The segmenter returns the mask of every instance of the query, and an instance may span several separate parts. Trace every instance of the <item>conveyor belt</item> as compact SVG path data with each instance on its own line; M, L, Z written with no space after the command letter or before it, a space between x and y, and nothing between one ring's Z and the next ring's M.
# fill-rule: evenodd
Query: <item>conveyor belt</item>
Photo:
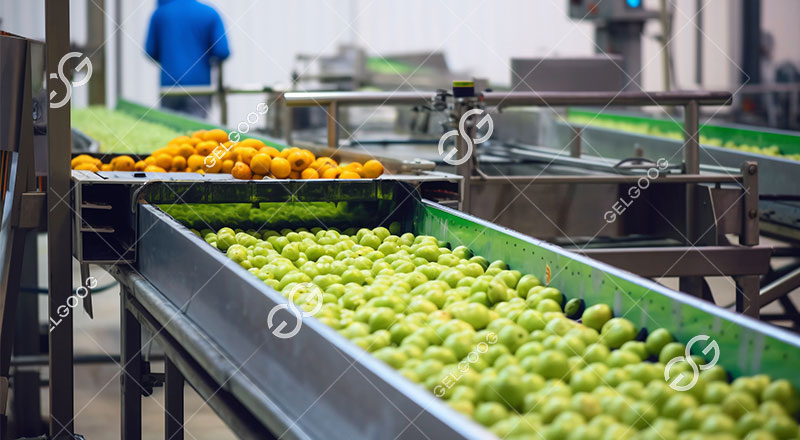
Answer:
M290 340L275 337L266 327L266 311L287 300L160 210L154 203L202 202L209 191L198 186L173 191L159 190L141 193L151 204L138 205L138 261L136 267L151 288L173 305L200 333L223 351L218 354L201 352L190 337L180 341L206 371L222 375L216 380L224 381L231 373L250 385L240 386L229 380L225 389L274 432L284 432L286 420L297 420L288 429L299 437L340 438L420 438L416 427L431 438L489 438L489 433L315 319L304 320L298 334ZM616 316L624 316L642 328L668 327L679 341L684 342L699 334L708 334L720 345L720 364L735 376L762 373L800 383L795 367L800 361L800 336L727 311L620 270L498 226L421 199L400 182L360 182L356 193L347 188L353 185L310 182L300 188L290 188L299 209L315 209L313 205L299 206L313 200L338 200L338 194L349 194L350 203L365 203L374 208L376 217L401 222L404 228L417 234L430 234L454 244L467 244L477 255L508 261L514 268L527 273L554 273L551 284L570 297L584 298L588 305L603 302L612 305ZM216 192L216 202L284 202L288 182L236 182L245 189L238 191ZM258 200L237 200L236 193L260 194ZM255 192L252 186L271 185L275 190ZM150 186L168 186L172 183L157 183ZM292 322L288 312L281 318Z

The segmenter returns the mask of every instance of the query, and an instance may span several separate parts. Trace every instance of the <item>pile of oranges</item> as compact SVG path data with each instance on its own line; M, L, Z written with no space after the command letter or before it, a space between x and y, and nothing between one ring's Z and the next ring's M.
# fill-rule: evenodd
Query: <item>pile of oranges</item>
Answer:
M378 160L369 160L362 164L357 162L341 165L329 157L317 157L309 150L292 147L280 151L256 139L245 139L235 143L229 140L227 133L220 129L195 131L191 136L180 136L173 139L165 146L155 151L144 160L136 161L128 155L117 156L108 163L87 155L79 155L72 159L71 167L76 170L105 171L183 172L210 173L229 173L235 178L245 180L260 180L266 178L287 179L299 179L332 178L345 179L376 178L385 172L383 166Z

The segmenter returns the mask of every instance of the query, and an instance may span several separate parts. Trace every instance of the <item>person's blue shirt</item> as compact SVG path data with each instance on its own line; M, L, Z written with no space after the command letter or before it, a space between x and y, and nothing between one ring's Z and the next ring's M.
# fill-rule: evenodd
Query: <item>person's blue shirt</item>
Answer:
M146 44L146 53L161 65L161 86L184 85L210 85L211 58L223 60L230 55L223 23L217 12L211 7L195 0L158 0L158 7L151 18Z

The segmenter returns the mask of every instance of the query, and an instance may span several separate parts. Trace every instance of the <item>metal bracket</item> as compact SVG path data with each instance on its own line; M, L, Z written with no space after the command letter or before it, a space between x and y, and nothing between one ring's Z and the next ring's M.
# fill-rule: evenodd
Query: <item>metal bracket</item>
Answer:
M161 387L164 385L165 375L164 373L151 373L151 362L142 362L142 372L141 379L142 396L148 396L152 395L154 387Z

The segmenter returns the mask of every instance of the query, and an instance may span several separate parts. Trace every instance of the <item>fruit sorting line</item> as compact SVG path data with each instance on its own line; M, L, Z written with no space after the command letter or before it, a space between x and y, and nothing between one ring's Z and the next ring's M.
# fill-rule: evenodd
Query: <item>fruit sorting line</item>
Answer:
M496 125L490 141L475 148L476 154L452 167L462 178L460 190L460 210L537 237L564 239L563 243L579 247L581 237L608 237L615 239L640 236L645 244L616 245L616 252L587 250L598 258L605 258L641 275L666 274L680 278L680 290L714 301L703 276L733 276L736 284L736 310L755 316L759 314L758 277L767 271L769 249L758 246L757 189L758 165L753 162L741 162L737 171L711 172L700 170L699 109L700 105L723 105L729 102L731 94L723 92L621 92L480 92L453 84L453 92L404 92L397 94L382 92L286 92L284 99L288 107L321 106L327 108L328 145L338 145L337 112L342 106L405 105L428 103L428 108L445 114L449 128L457 128L468 111L504 110L491 115ZM663 156L669 165L651 180L648 190L637 195L641 203L630 203L631 182L644 177L657 162L657 156L648 161L610 160L601 157L581 155L579 136L564 136L540 149L531 134L538 126L535 112L513 112L514 108L583 105L613 106L624 105L646 106L655 104L684 106L684 142ZM462 136L457 136L456 147L461 158L469 150ZM610 221L601 214L615 207L619 220ZM739 235L739 245L729 243L724 234ZM675 254L692 263L685 266L675 265ZM476 127L467 123L467 132L474 140ZM649 256L647 268L640 264L643 251ZM391 138L383 142L371 140L371 144L393 145ZM595 247L604 247L599 243L589 243Z
M288 182L225 182L191 186L180 182L149 182L137 194L137 262L133 269L120 265L107 268L123 285L122 354L127 376L139 381L144 378L139 359L141 325L158 331L156 338L162 344L169 359L167 376L191 382L202 396L221 386L222 390L209 403L242 438L264 438L265 432L297 438L418 438L419 432L409 427L409 416L419 430L434 438L491 438L490 434L362 350L316 319L303 319L296 336L283 340L270 331L264 319L269 310L285 302L285 298L159 208L178 202L202 211L206 202L281 204L294 197L293 209L321 215L338 201L355 206L364 205L373 217L358 216L362 222L399 222L402 230L431 235L454 245L464 243L476 254L489 260L502 259L523 273L554 274L549 283L571 298L582 298L588 306L600 303L612 305L615 315L623 315L640 328L654 329L666 324L678 341L685 343L697 334L713 334L720 347L719 364L736 377L761 373L800 385L794 366L800 361L800 338L788 332L712 306L707 303L623 271L423 199L404 183L380 180L341 182L335 186L317 180L295 188ZM137 382L124 381L123 429L135 434L142 420ZM299 218L289 212L276 216L275 227L321 226L321 222ZM221 217L203 210L208 226L249 224L251 217ZM293 326L294 320L289 310L275 315ZM179 417L182 412L170 404L168 381L167 411ZM344 216L336 225L351 225L353 220ZM229 186L227 191L215 191L215 185Z

